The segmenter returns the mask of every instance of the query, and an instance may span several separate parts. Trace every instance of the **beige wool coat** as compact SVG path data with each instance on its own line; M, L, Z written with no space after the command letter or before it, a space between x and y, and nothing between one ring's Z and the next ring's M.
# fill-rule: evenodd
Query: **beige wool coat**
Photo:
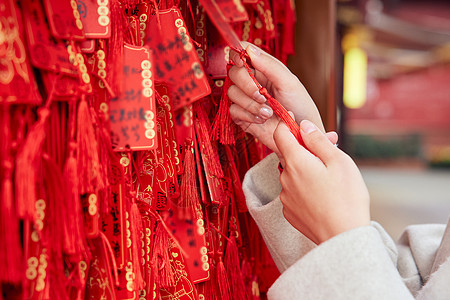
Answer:
M396 244L378 223L372 222L371 226L360 227L341 234L317 246L309 240L288 223L282 213L282 205L279 198L281 187L279 181L278 160L275 155L271 154L248 171L243 182L243 186L248 208L258 226L281 275L270 288L268 292L268 299L312 299L316 300L325 299L353 299L362 300L369 299L398 300L409 299L450 300L450 231L445 224L415 225L407 228Z

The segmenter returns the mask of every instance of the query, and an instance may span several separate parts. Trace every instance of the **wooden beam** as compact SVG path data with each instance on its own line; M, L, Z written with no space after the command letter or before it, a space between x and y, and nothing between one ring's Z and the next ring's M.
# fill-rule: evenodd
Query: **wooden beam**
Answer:
M302 82L314 100L321 114L323 122L327 131L336 130L336 76L335 72L336 60L336 0L295 0L296 6L297 18L295 42L296 51L296 55L289 58L288 65L291 70Z

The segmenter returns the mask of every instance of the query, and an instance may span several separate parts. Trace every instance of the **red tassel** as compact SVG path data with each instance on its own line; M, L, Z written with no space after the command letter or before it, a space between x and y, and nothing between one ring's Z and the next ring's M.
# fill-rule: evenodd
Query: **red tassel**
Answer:
M64 233L65 228L71 220L66 217L68 214L64 199L64 184L62 180L62 175L59 166L52 161L46 153L43 156L41 169L43 174L42 178L42 182L44 189L45 201L47 205L45 217L46 223L44 227L43 242L48 249L47 253L49 258L49 265L53 271L48 273L50 288L50 295L51 299L67 299L68 297L66 288L69 282L64 273L63 247L66 243Z
M181 219L192 219L195 215L196 209L199 205L200 200L197 187L197 180L196 182L197 175L196 164L194 156L193 142L188 138L185 143L185 155L183 163L184 169L183 175L182 175L180 191L181 194L179 199L177 208L178 214Z
M36 172L38 165L38 159L41 156L43 143L45 138L45 126L50 112L48 108L44 107L38 110L39 119L31 128L23 145L16 158L15 185L17 204L16 208L18 217L23 219L32 220L34 219L34 203L36 200Z
M103 188L103 184L99 176L99 161L97 141L88 104L85 98L83 94L79 104L77 118L77 159L78 167L79 191L81 195L88 193L94 193L98 190Z
M203 161L210 174L222 179L224 176L217 151L217 149L213 149L210 138L208 134L208 131L210 127L209 121L205 111L202 106L201 102L197 101L194 105L195 105L195 112L197 117L195 121L197 135L200 147L204 147L205 153L208 159L204 160Z
M97 196L98 197L101 211L104 214L109 212L109 205L110 201L109 197L110 193L110 187L109 178L111 178L111 158L114 154L112 150L111 138L109 130L105 127L107 122L101 120L92 107L91 108L91 114L93 122L93 125L96 130L96 135L98 139L99 176L97 178L103 182L97 186L99 187L103 187L104 191L98 193Z
M144 282L142 270L142 248L141 235L143 231L142 218L139 211L137 204L133 203L131 206L130 213L131 236L132 242L132 256L133 268L135 276L134 283L135 281L135 289L140 290L144 288Z
M2 173L0 173L2 186L2 192L0 202L0 245L3 245L0 251L0 263L2 267L0 269L0 282L18 284L22 279L23 269L21 264L22 260L22 251L20 243L19 221L14 210L14 200L12 180L13 165L11 161L11 155L9 146L11 145L10 133L9 106L3 105L1 108L2 119L0 138L2 142L1 151L3 160L2 163Z
M233 299L239 300L243 299L247 299L247 295L244 280L241 272L238 248L237 246L235 237L231 236L227 241L227 245L225 253L225 267L227 271L230 287L230 291L233 296Z
M77 162L74 156L74 152L77 146L73 143L70 143L70 153L67 159L64 167L63 176L65 180L67 210L68 216L65 216L71 221L67 222L65 237L66 242L64 249L67 254L74 255L76 260L80 260L83 257L88 257L88 249L84 232L83 215L79 190L77 167Z
M155 229L154 246L152 258L153 264L157 269L157 274L155 274L155 281L157 285L157 291L161 288L169 288L175 286L175 281L170 264L169 249L168 251L171 240L168 233L160 221Z
M223 88L218 110L212 126L211 132L211 136L213 140L218 140L223 144L235 144L235 125L232 121L230 116L229 109L231 105L231 101L228 96L227 92L229 87L232 85L232 82L227 75L224 83ZM231 66L229 63L227 67L228 70Z
M216 266L217 275L217 279L219 298L222 300L231 300L230 295L230 290L227 273L222 260L222 259L221 255L218 260L218 262Z

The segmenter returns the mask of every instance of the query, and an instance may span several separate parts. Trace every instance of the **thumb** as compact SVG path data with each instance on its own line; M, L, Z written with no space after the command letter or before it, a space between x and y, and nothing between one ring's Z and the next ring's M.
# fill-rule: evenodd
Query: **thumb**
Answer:
M325 134L319 130L315 124L308 120L304 120L300 123L300 127L302 138L308 150L322 160L322 162L326 164L331 161L334 156L337 152L337 148L333 145Z

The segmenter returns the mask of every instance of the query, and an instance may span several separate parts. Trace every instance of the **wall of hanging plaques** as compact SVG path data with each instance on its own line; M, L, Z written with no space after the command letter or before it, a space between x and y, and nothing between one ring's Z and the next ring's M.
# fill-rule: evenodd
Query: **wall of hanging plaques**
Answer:
M231 122L228 114L227 79L230 46L209 18L209 7L214 6L241 40L252 42L285 62L293 50L293 32L296 12L291 1L251 0L159 0L5 0L0 5L0 136L1 143L0 256L0 299L261 299L278 274L256 226L247 211L241 185L245 172L269 153L257 140L241 131Z

